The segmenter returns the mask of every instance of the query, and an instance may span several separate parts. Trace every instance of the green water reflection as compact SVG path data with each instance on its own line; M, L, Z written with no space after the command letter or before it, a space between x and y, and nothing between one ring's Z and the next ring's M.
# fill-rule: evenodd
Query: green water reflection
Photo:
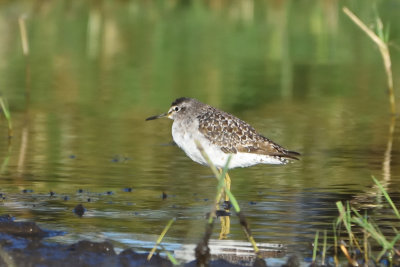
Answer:
M205 214L209 211L216 184L209 169L192 162L176 147L171 145L170 120L144 122L145 117L166 111L173 100L181 96L190 96L235 114L278 143L303 154L301 161L285 166L259 166L231 171L232 189L249 218L256 241L299 246L310 243L317 229L329 229L336 214L335 200L351 200L363 207L376 204L371 174L384 181L390 193L397 197L400 191L399 138L395 127L389 172L383 166L389 135L390 120L385 77L379 53L373 43L342 14L341 7L346 4L370 24L374 22L373 4L385 22L391 25L391 41L399 43L400 25L397 18L400 5L395 1L331 1L190 1L54 1L10 1L1 4L0 15L0 88L2 95L8 100L15 129L9 146L5 121L1 120L0 160L6 162L2 167L0 189L5 197L0 208L1 212L10 213L20 219L33 219L52 229L61 229L69 232L63 240L88 237L111 238L122 247L132 245L124 238L130 234L144 241L155 241L152 237L160 232L171 217L179 218L168 234L171 242L182 243L197 242L203 231ZM25 13L31 52L27 58L22 55L17 17ZM245 240L236 218L232 218L231 239ZM82 202L88 210L83 218L74 217L72 208ZM399 55L393 52L394 84L398 84ZM371 209L378 221L383 220L380 209ZM162 200L161 193L166 192L169 198ZM48 195L50 191L57 193L53 198ZM132 192L125 192L123 188L133 188ZM33 193L20 193L29 188Z

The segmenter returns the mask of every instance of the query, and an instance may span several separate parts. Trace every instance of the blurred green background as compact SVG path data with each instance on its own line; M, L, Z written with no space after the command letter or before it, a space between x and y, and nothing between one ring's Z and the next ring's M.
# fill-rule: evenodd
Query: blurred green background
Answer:
M24 73L26 62L22 53L18 23L18 16L25 16L30 46L32 103L47 107L60 102L72 104L82 112L106 109L112 115L122 115L133 107L163 108L176 97L186 95L198 98L208 103L230 109L252 108L282 99L292 100L323 96L369 95L374 96L383 95L385 78L379 53L374 44L341 11L342 6L348 6L369 26L375 25L376 16L380 15L385 26L390 26L390 41L397 45L399 38L398 1L246 1L11 1L1 4L1 55L4 60L1 66L1 86L3 94L7 96L13 109L23 110L25 88ZM398 53L392 53L396 73ZM98 104L92 106L95 98Z

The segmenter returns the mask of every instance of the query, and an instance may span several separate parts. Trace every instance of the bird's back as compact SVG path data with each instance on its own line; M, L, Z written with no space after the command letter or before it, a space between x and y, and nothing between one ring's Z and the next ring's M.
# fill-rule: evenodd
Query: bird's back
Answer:
M296 159L299 153L285 149L281 146L256 132L256 131L252 126L229 113L222 111L208 105L205 105L199 112L197 116L199 123L199 131L213 144L220 147L223 152L229 154L248 153L267 156L282 161L282 164L287 162L290 159Z

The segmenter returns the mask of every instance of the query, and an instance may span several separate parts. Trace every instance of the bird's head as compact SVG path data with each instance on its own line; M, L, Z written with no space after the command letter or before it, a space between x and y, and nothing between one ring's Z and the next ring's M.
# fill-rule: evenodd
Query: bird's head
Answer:
M160 118L166 117L171 119L173 120L181 118L190 110L197 101L191 98L181 97L172 102L171 106L167 113L165 113L158 115L152 116L146 119L146 121L150 120L154 120Z

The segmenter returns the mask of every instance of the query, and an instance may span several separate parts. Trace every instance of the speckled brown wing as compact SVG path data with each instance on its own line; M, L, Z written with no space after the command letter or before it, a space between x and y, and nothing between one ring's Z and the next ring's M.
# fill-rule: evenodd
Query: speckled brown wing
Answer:
M254 142L239 145L237 148L237 151L247 153L252 153L266 155L276 157L284 158L299 159L295 156L301 155L297 152L287 150L284 148L265 137L261 135L257 134L254 138Z
M236 154L237 152L248 153L252 153L272 156L296 159L297 152L287 150L263 136L258 134L253 127L247 123L228 113L219 110L212 107L209 107L197 117L199 120L199 131L212 143L221 147L221 150L226 153Z

